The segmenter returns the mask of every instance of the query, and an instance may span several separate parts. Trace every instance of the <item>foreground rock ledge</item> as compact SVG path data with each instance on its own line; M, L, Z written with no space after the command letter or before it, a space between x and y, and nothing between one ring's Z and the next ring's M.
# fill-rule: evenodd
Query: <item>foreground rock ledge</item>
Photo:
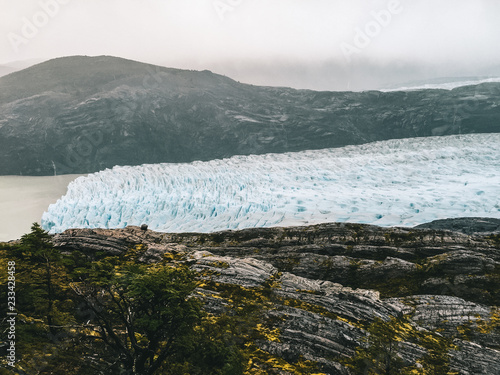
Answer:
M387 320L392 316L409 315L413 323L422 329L435 332L452 339L458 349L450 351L452 370L462 374L497 374L500 367L500 334L497 328L488 332L479 328L491 322L492 313L500 304L500 238L498 234L484 233L467 234L443 230L428 229L384 228L369 225L334 223L300 227L253 229L207 233L160 233L133 227L121 229L71 229L54 236L54 245L64 251L79 250L91 254L98 252L119 254L138 244L145 244L147 249L141 260L152 263L168 252L183 253L191 257L193 269L216 271L216 282L252 287L262 286L273 275L278 286L274 291L281 306L269 313L285 319L275 319L280 335L279 340L262 344L261 348L290 361L302 356L319 363L323 371L329 374L349 374L349 370L335 360L344 356L352 356L365 335L364 327L376 318ZM207 309L215 313L223 308L220 299L213 297L210 290L200 290L205 296ZM422 354L419 348L409 344L403 346L402 358L411 362ZM465 335L463 327L471 327ZM297 301L291 305L282 301Z

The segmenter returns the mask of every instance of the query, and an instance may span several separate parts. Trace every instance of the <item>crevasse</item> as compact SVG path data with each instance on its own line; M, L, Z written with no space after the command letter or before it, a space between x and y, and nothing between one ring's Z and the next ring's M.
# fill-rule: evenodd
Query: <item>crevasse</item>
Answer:
M411 226L436 219L469 216L500 217L500 134L478 134L472 135L405 139L371 143L358 146L280 154L236 156L227 159L185 164L155 164L132 167L119 166L76 179L69 185L67 194L51 205L42 217L42 226L53 234L69 228L116 228L147 223L152 230L170 232L197 231L204 232L240 228L298 225L328 222L348 222L369 223L385 226Z

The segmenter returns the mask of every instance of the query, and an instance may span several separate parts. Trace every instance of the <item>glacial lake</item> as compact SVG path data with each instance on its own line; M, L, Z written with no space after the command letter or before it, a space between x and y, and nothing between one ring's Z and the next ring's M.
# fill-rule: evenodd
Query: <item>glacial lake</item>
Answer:
M0 176L0 241L6 241L18 239L24 234L30 232L31 225L35 222L40 223L43 212L46 211L49 205L56 202L60 197L66 193L68 184L81 175L73 174L71 175L49 176Z

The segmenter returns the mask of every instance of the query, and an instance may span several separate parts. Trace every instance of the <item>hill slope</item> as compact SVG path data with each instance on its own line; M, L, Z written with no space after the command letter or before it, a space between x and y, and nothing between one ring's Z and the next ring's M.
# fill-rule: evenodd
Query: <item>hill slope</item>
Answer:
M55 59L0 78L0 174L44 175L93 172L117 165L133 165L163 162L185 162L223 158L238 154L256 154L336 147L387 139L468 133L500 132L500 83L490 83L447 90L426 90L406 92L320 92L246 85L207 71L198 72L165 68L112 57L79 57Z
M248 292L271 285L267 295L272 304L265 315L274 323L268 328L278 336L257 343L260 349L293 364L301 358L317 362L321 374L351 374L341 363L355 354L356 347L364 346L368 327L376 319L388 321L393 317L407 316L412 327L434 341L453 343L453 349L430 353L436 361L449 357L450 369L461 375L495 374L500 365L500 332L498 323L500 298L499 289L500 255L498 235L479 234L472 236L449 231L426 229L382 228L368 225L332 223L306 227L251 229L203 234L199 233L167 234L141 230L137 227L112 230L73 229L54 236L54 245L64 252L81 251L86 254L121 254L138 247L142 253L136 255L141 262L154 263L165 257L173 258L185 253L192 268L211 278L197 290L197 295L202 296L206 310L216 315L230 308L232 300L219 291L243 288ZM427 353L424 347L406 342L394 343L400 356L407 365L413 365ZM266 373L292 374L286 371L271 371Z

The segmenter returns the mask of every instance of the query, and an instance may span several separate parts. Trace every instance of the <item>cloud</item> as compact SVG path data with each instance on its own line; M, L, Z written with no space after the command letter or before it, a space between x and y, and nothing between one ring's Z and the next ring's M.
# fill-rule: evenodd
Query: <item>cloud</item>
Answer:
M336 67L337 71L359 71L359 65L365 64L366 76L372 70L378 74L374 67L407 65L409 74L417 63L421 67L416 70L434 69L440 72L442 67L453 66L459 74L480 72L500 60L500 27L498 21L500 6L497 0L442 0L438 1L388 0L359 1L305 0L169 0L32 0L18 1L0 0L2 12L0 16L0 63L16 60L73 55L113 55L182 68L219 68L221 73L232 73L251 76L248 71L268 68L273 72L285 65L282 76L289 75L290 81L303 87L319 87L316 83L307 84L307 80L319 81L312 72L319 67ZM360 32L368 35L369 43L361 48L355 44ZM35 25L36 33L27 37L24 33L27 22ZM390 11L391 4L402 11L390 13L390 20L386 23L382 15ZM349 45L359 50L346 57L342 45ZM24 39L15 49L12 42L12 34ZM46 23L40 14L44 12L48 14ZM52 6L53 12L46 11Z

